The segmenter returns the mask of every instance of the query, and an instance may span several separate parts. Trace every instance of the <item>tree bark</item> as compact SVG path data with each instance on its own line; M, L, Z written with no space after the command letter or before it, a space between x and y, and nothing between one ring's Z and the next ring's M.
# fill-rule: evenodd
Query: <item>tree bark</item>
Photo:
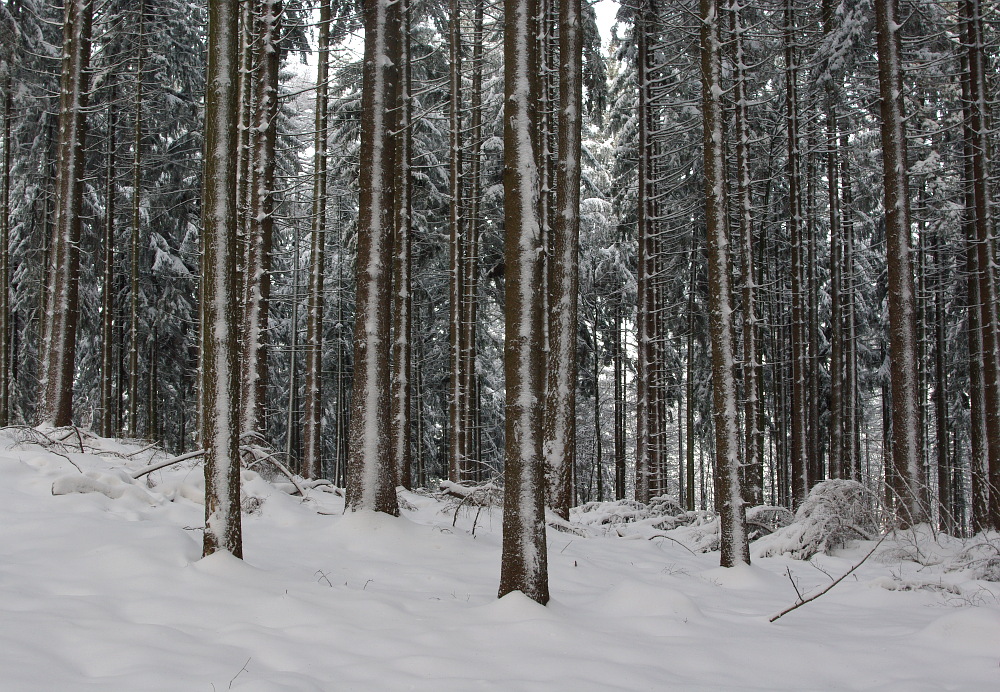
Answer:
M12 157L13 82L12 73L13 67L8 64L4 88L2 182L2 198L0 198L0 428L9 424L11 392L11 323L12 315L10 297L10 196Z
M267 349L266 344L271 280L270 276L274 221L275 155L277 128L279 72L281 49L279 45L281 17L283 9L281 0L258 0L259 16L255 17L256 57L257 71L253 82L255 93L251 134L250 138L252 151L249 191L247 262L245 269L245 295L242 333L241 434L263 434L267 381Z
M239 403L239 356L237 342L237 322L231 308L238 300L236 277L236 181L237 157L238 0L216 0L209 5L208 62L206 84L205 142L201 281L200 418L205 474L205 507L204 556L224 549L242 558L242 540L240 506Z
M401 0L401 34L397 106L399 110L396 139L394 238L393 342L392 401L392 429L393 463L399 484L408 489L412 486L411 408L412 354L412 317L411 172L410 34L410 0Z
M101 359L101 412L99 430L102 437L112 437L114 433L114 418L113 383L115 379L114 349L115 307L114 291L115 287L114 238L116 206L116 168L117 148L116 139L117 119L115 104L117 90L114 81L112 81L108 110L108 139L106 159L106 192L104 233L102 247L103 261Z
M393 177L394 143L391 129L396 93L397 66L393 59L398 53L400 35L398 3L393 0L364 0L362 10L365 35L362 98L360 192L358 226L356 313L354 339L354 372L348 446L346 504L350 511L371 510L398 515L395 470L392 464L390 432L390 330L393 208Z
M462 357L463 311L465 296L465 267L464 206L462 176L462 149L463 145L461 112L462 106L462 67L461 6L459 0L450 0L449 6L449 207L450 257L450 320L449 337L450 341L449 444L449 479L459 483L472 480L466 446L468 439L465 428L467 422L468 392L465 387L468 381Z
M721 566L729 567L750 562L745 526L745 508L740 487L739 428L731 290L729 271L729 222L726 205L725 155L723 138L722 67L719 8L717 0L701 0L701 59L706 209L706 228L708 248L709 326L712 343L712 382L715 429L715 465L716 505L720 516L721 538Z
M549 278L549 355L545 429L545 451L549 482L549 506L564 519L568 520L572 497L572 473L576 459L577 328L578 323L580 166L582 117L582 59L583 37L579 0L560 0L559 33L560 82L559 87L558 162L556 177L556 211L553 232L553 250Z
M793 0L785 0L785 34L786 120L788 149L789 211L789 226L791 249L791 334L792 396L790 421L791 429L791 480L793 505L797 506L805 499L810 487L809 471L810 467L808 424L809 418L808 385L807 304L803 202L799 122L797 53L794 41L796 30Z
M549 600L544 509L545 484L543 446L544 388L543 312L536 295L536 287L543 286L541 222L539 216L539 199L537 110L540 90L537 38L539 14L537 0L505 0L504 36L505 82L504 129L505 302L506 450L503 539L499 596L518 590L543 605Z
M42 401L39 410L39 422L47 425L62 426L71 424L77 324L79 316L78 288L79 272L79 248L85 159L86 113L89 97L89 67L93 10L92 0L66 0L64 11L64 29L60 97L59 130L55 220L49 254L48 286L43 333L43 356L41 381Z
M136 80L134 105L132 179L132 194L130 252L129 312L128 391L128 435L138 437L139 383L139 332L140 260L142 157L143 124L142 120L143 100L143 82L145 66L144 45L145 21L145 0L140 0L137 10L136 52Z
M317 478L322 474L321 447L323 332L327 189L328 94L330 25L332 19L331 0L323 0L320 5L319 31L317 44L318 56L316 86L312 223L310 246L310 265L307 319L304 413L302 475L306 478Z
M729 0L735 56L734 65L734 91L735 107L737 186L742 271L743 333L743 385L745 401L743 407L744 439L744 456L742 472L744 498L750 506L763 505L763 473L758 392L760 373L759 339L756 310L757 294L755 283L752 194L749 160L750 135L749 131L747 86L741 8L737 0Z
M896 0L875 0L878 53L886 225L886 250L888 275L889 357L892 406L892 462L899 523L906 527L926 521L927 517L920 439L918 401L919 397L916 359L915 294L911 255L908 181L902 75L900 27Z

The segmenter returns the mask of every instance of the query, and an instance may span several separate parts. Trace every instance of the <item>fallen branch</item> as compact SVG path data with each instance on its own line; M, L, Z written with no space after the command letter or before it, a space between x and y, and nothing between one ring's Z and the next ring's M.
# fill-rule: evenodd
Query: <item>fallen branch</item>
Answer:
M287 477L297 490L298 494L304 498L306 497L305 491L302 485L298 481L290 470L272 455L269 455L267 458Z
M823 589L811 596L804 598L799 594L798 590L793 581L793 587L795 587L799 599L796 603L777 614L769 618L769 622L774 622L778 619L804 605L817 599L827 593L868 560L880 546L885 539L889 536L889 532L879 539L875 546L858 562L854 565L846 572Z
M201 449L168 459L148 466L133 474L132 478L136 480L152 472L190 459L199 457L205 454L207 450Z
M305 497L305 491L303 487L288 468L277 459L275 454L271 453L260 455L257 450L262 451L260 447L253 445L245 445L240 448L243 453L251 455L256 462L269 461L284 475L285 475L294 486L300 496Z

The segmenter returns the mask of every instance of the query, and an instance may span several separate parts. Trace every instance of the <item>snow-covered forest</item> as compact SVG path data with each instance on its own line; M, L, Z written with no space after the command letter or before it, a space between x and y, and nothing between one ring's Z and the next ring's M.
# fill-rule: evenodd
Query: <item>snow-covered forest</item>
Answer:
M346 562L374 584L393 569L447 584L482 605L484 560L499 577L499 595L555 605L555 616L520 601L485 614L500 623L560 619L551 632L623 627L591 602L620 578L640 580L617 595L618 608L636 610L632 599L662 599L656 575L706 575L707 559L724 570L667 586L666 619L703 616L706 581L731 591L707 619L768 615L787 586L796 604L855 566L853 593L839 601L903 627L969 632L969 642L1000 633L1000 610L991 585L1000 575L1000 333L996 228L1000 6L995 0L625 0L611 25L580 0L0 0L0 195L0 444L13 510L89 518L99 507L168 541L172 569L245 585L248 600L271 588L216 552L281 563L281 547L359 551ZM777 684L755 622L742 630L758 682L739 684L734 653L720 677L699 680L694 661L682 687L803 689L805 676ZM984 609L939 625L906 614L901 594L868 599L857 584L922 593L907 602ZM981 678L917 675L910 654L893 658L891 689L982 687ZM353 689L401 688L401 675L431 676L426 650L409 642L398 652L415 658L378 685L377 673L352 672ZM21 540L72 553L32 520L0 541L3 559L17 561ZM632 655L611 642L616 657L654 666L620 689L647 689L667 673L647 641ZM352 612L389 619L419 587L394 576L388 597ZM204 685L328 690L321 677L250 682L247 674ZM448 540L449 576L432 565L433 530L472 538ZM547 688L574 665L563 661L516 689ZM825 671L814 687L862 687L864 678ZM847 628L834 606L839 585L812 626ZM146 546L123 564L153 571L158 549ZM612 689L608 668L588 676L580 689ZM317 561L318 579L344 599L352 595ZM302 580L307 559L263 581ZM178 526L198 533L201 567ZM567 565L604 564L591 582ZM879 638L841 650L852 663ZM272 649L271 672L296 668ZM718 621L691 648L724 636ZM754 590L762 613L734 593ZM461 625L451 645L479 636ZM647 571L626 577L616 560ZM82 571L106 582L110 567ZM477 567L458 568L467 549ZM504 656L520 646L512 629ZM567 613L578 600L589 615Z

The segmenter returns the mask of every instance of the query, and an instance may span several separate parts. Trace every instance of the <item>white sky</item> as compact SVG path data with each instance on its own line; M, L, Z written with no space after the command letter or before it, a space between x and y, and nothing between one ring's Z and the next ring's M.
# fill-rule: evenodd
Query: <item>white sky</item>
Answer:
M602 38L602 44L607 45L611 37L611 28L615 21L615 18L619 8L619 3L615 0L600 0L593 5L596 15L597 22Z

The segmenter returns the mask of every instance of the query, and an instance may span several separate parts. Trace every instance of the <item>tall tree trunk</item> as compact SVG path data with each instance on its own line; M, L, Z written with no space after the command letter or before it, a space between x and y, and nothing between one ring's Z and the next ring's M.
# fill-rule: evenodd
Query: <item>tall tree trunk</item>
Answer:
M279 72L281 51L279 40L282 6L281 0L259 0L255 31L257 72L254 81L255 93L251 136L252 166L249 185L250 205L248 213L249 230L244 278L246 282L242 334L241 433L245 435L262 434L264 427L265 399L267 384L267 355L266 340L271 280L270 276L274 221L275 154L277 126Z
M653 336L653 292L651 286L654 263L651 248L652 220L649 215L651 191L651 159L649 129L650 92L649 77L649 35L652 14L646 0L642 1L636 21L637 43L637 59L636 70L639 94L638 113L639 132L638 191L637 211L638 261L637 293L638 297L637 321L637 376L635 500L646 503L650 500L650 488L653 478L652 442L653 418L653 371L654 367L652 342Z
M144 46L145 18L145 0L140 0L138 10L136 40L137 41L135 101L134 106L133 140L134 144L132 167L132 231L130 239L130 281L129 285L130 303L128 369L129 373L128 390L128 435L134 437L138 436L139 384L139 325L140 263L142 152L143 126L142 118L143 100L143 82L145 65Z
M321 445L323 334L327 186L328 95L330 24L332 20L331 0L323 0L320 5L319 31L317 44L318 54L316 91L314 150L314 177L307 322L305 380L302 475L307 478L318 478L322 473Z
M465 267L464 206L462 176L462 70L461 5L459 0L449 0L449 205L450 257L450 339L449 446L449 479L455 482L471 481L471 473L466 446L468 439L465 428L467 422L468 392L464 386L469 381L462 369L463 306L465 295Z
M237 281L241 291L245 291L246 280L244 276L248 243L252 156L251 143L251 135L255 93L254 82L255 69L254 36L255 28L254 11L257 0L239 0L239 36L238 129L238 162L236 182L237 216ZM236 308L237 322L242 325L244 304L242 300Z
M394 241L393 341L392 400L392 456L398 482L407 489L412 487L411 406L412 352L411 221L411 129L410 70L410 0L402 0L400 15L402 24L398 87L398 121L396 127Z
M614 328L615 338L613 359L614 375L614 421L615 493L615 500L625 500L626 482L626 443L625 376L624 359L625 355L622 295L615 296L614 317Z
M708 244L709 323L712 346L712 372L715 431L715 465L716 505L720 515L721 539L721 565L727 567L750 563L749 548L745 527L745 508L740 487L739 429L738 408L729 257L729 222L726 206L725 154L723 141L722 72L719 7L717 0L701 0L701 60L706 202L706 228Z
M796 34L794 0L785 0L785 39L786 117L788 149L789 210L789 225L791 249L791 333L792 407L790 416L791 432L791 480L793 505L797 506L804 500L810 487L809 473L810 465L808 425L809 417L808 385L807 304L803 202L799 122L797 50L794 41Z
M549 600L544 509L545 483L543 445L544 391L543 311L536 294L537 287L543 286L541 222L539 216L539 180L536 154L538 143L538 109L540 86L537 40L539 13L537 0L505 0L504 36L505 90L504 115L505 284L506 292L504 365L506 378L505 490L502 555L499 596L518 590L543 605Z
M745 399L743 409L744 434L743 489L746 501L752 506L763 504L763 474L758 391L761 366L758 350L758 332L756 306L757 299L755 281L752 196L749 156L750 141L745 59L743 38L742 9L736 0L729 0L729 5L735 54L734 69L734 86L736 138L737 187L743 286L742 294L743 310L743 386Z
M478 278L479 266L480 206L482 159L482 90L484 51L483 40L484 0L476 0L474 13L472 66L473 70L470 101L470 114L471 118L470 137L469 188L467 198L467 222L465 227L466 239L463 249L463 294L461 314L460 359L460 371L463 378L461 385L467 396L463 427L465 438L462 444L471 473L477 480L482 469L480 445L477 441L481 427L478 423L480 408L477 369Z
M89 66L93 9L92 0L66 0L64 8L64 28L60 96L58 156L55 203L55 220L49 254L48 288L43 329L44 356L41 381L42 401L39 412L39 423L58 426L71 425L77 325L79 314L78 289L79 267L79 248L85 160L86 114L89 97Z
M549 506L567 521L572 498L572 472L576 458L576 422L578 290L580 168L582 116L582 59L583 37L579 0L560 0L559 35L560 78L559 83L558 163L556 175L556 211L553 232L553 250L549 278L549 350L545 432L546 463L549 475Z
M858 368L856 301L858 282L855 270L855 235L853 215L853 194L847 128L841 126L839 151L844 154L840 159L840 173L843 204L841 208L842 246L841 294L843 298L843 360L844 374L843 397L844 406L843 421L844 438L843 447L845 456L844 467L845 477L857 480L861 479L861 454L858 383Z
M919 424L914 282L911 263L909 201L899 15L896 0L875 0L882 126L882 144L885 196L887 266L888 270L889 356L892 408L892 462L896 484L894 489L899 501L898 516L901 525L910 526L927 520Z
M365 37L362 97L360 192L358 224L356 314L354 338L354 367L347 467L346 505L351 511L372 510L398 515L395 470L392 465L390 431L390 349L391 279L393 210L392 177L394 154L394 143L391 130L395 99L400 35L399 6L392 0L364 0L362 9Z
M13 68L8 65L4 89L2 182L2 198L0 198L0 427L8 425L10 419L11 381L11 324L12 314L10 300L10 197L12 157L13 81L11 73Z
M686 386L686 413L687 447L686 469L687 485L686 489L685 506L688 511L695 511L695 454L694 441L695 437L694 378L695 369L694 358L695 294L697 273L692 263L690 271L691 276L688 294L686 360L686 372L685 376ZM694 251L692 247L691 255L693 260Z
M102 297L101 370L101 412L99 430L101 436L111 438L114 434L114 418L113 383L115 379L114 349L115 277L114 253L116 202L116 169L117 147L116 139L117 119L115 104L117 89L112 80L108 110L108 139L106 159L106 192L104 233L102 246L103 264Z
M948 382L945 362L947 347L946 334L945 293L948 289L945 269L942 258L942 250L945 246L944 232L940 228L935 234L932 247L932 258L934 266L933 311L934 352L933 356L934 378L933 401L935 413L936 447L936 465L938 485L939 528L947 533L954 535L957 527L956 517L952 514L952 470L949 461L949 446Z
M204 556L224 549L242 558L242 540L240 506L239 406L239 355L237 341L237 321L231 309L239 295L235 271L236 261L237 84L238 76L238 0L216 0L209 5L208 63L206 82L205 138L201 288L200 410L201 442L204 448L205 504Z

